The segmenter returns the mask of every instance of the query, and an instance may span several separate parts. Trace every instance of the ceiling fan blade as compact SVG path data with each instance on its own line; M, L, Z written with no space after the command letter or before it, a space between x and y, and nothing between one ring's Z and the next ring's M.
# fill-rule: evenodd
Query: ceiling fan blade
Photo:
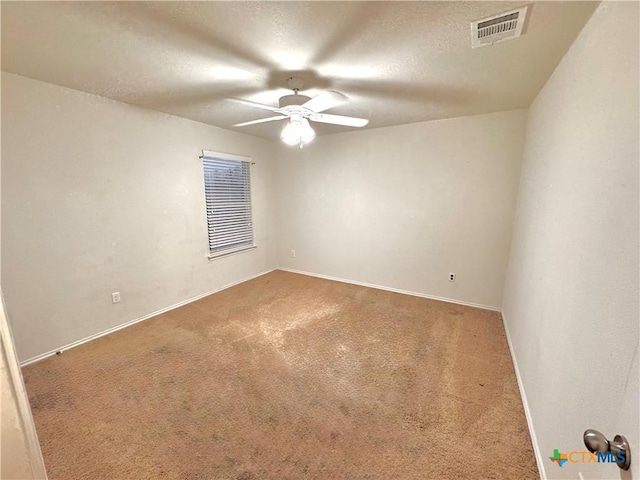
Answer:
M289 117L285 116L279 115L277 116L269 117L241 123L236 124L232 125L235 127L239 127L257 124L273 121L286 119Z
M340 125L345 126L358 127L362 127L368 124L369 120L361 118L338 115L318 113L313 113L308 118L313 121L316 122Z
M326 91L311 99L301 106L317 113L324 111L339 105L349 100L347 96L335 91Z
M246 100L237 98L230 98L229 100L258 108L274 112L277 112L279 109L279 107L272 106Z

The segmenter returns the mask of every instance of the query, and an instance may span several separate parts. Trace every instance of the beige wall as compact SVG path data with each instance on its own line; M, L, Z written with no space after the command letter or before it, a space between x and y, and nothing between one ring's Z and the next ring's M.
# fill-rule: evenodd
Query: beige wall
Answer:
M353 132L317 138L307 149L299 150L280 146L277 165L279 250L279 264L283 267L494 307L500 307L511 234L527 110L505 112ZM456 283L448 282L449 271L457 274ZM296 250L296 258L290 258L290 250Z
M25 360L188 299L276 267L273 222L273 146L270 142L11 74L2 73L2 285L20 360ZM208 260L206 221L200 148L251 156L256 163L252 171L252 188L257 249L212 261ZM121 291L122 302L113 306L110 293Z
M585 479L606 478L640 478L638 346L639 325L639 144L639 39L637 2L603 2L599 7L530 108L512 250L506 285L504 313L538 442L541 461L549 478L577 479L580 471ZM632 475L622 475L617 466L567 463L561 468L547 460L555 448L561 451L583 450L582 433L587 428L596 428L611 438L616 434L625 434L632 443Z

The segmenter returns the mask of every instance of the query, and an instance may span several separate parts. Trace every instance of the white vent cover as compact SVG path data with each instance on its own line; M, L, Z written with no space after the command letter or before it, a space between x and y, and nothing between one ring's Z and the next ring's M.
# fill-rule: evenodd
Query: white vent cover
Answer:
M503 40L516 38L521 35L528 8L528 5L518 9L472 22L471 26L472 44L473 48L492 44Z

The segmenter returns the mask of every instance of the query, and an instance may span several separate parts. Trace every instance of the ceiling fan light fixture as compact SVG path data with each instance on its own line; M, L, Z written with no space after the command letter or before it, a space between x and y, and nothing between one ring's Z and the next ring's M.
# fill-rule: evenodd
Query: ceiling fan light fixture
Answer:
M289 145L303 145L312 141L315 136L315 132L306 119L292 119L284 128L281 133L280 137L283 142Z
M283 142L289 145L294 145L300 142L301 134L301 122L290 121L284 128L281 133L280 137Z
M301 132L301 142L302 144L306 144L312 141L315 137L315 132L306 118L305 117L302 121L303 125L303 128Z

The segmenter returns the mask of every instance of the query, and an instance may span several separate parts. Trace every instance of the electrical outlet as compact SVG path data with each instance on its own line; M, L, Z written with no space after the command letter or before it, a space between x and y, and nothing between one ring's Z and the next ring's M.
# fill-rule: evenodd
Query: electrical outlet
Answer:
M296 252L295 250L291 250L290 252L290 256L291 258L295 258L296 256Z
M449 273L449 281L451 282L455 282L456 276L456 274L454 273Z
M112 303L115 304L120 302L121 300L120 292L114 292L111 294L112 298Z

